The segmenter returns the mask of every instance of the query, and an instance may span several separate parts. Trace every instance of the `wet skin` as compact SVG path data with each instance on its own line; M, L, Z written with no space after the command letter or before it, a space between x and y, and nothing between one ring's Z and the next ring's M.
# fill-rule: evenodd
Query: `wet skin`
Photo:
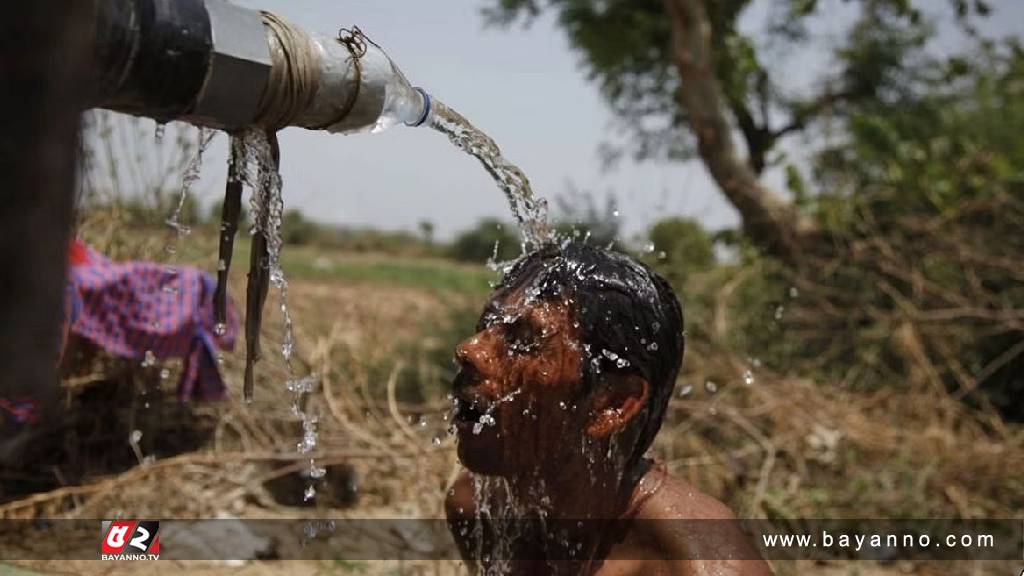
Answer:
M581 546L580 557L591 562L514 562L513 574L686 574L760 575L772 573L762 560L675 560L700 555L700 538L683 538L665 522L638 522L611 539L599 520L620 518L627 513L636 520L733 519L731 512L722 504L685 483L655 471L647 460L625 469L628 456L638 437L632 424L648 398L648 384L635 374L610 374L585 391L580 369L585 357L571 303L565 300L528 300L521 291L499 291L489 303L474 334L457 347L456 356L461 368L453 389L458 408L455 413L459 460L473 473L504 478L521 507L516 515L530 515L529 510L543 509L548 518L592 519L568 540ZM470 532L457 529L478 517L472 478L463 472L447 495L446 508L454 539L469 562L478 544ZM542 558L545 534L519 539L516 557ZM746 546L746 538L737 528L712 544Z

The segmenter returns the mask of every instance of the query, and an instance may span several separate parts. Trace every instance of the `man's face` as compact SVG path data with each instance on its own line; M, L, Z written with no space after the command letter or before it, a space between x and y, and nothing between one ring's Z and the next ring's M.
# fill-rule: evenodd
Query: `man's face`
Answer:
M527 302L521 291L499 294L488 303L477 327L477 333L457 345L456 354L461 370L455 380L453 393L458 403L454 418L459 440L458 455L465 466L478 473L499 475L528 474L544 463L568 455L572 448L579 455L579 440L569 441L582 433L586 418L585 406L576 406L580 396L581 347L571 308L564 300L535 300Z

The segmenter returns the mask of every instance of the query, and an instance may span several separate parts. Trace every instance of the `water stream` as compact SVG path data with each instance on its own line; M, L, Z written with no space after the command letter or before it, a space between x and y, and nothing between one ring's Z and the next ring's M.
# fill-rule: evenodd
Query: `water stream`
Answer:
M294 346L292 319L287 305L288 285L280 261L282 242L280 231L284 208L276 136L260 129L250 129L231 137L231 154L227 197L240 195L240 188L232 193L231 185L238 182L250 189L251 253L246 319L247 352L246 356L245 401L252 401L253 366L260 358L259 334L263 307L269 283L278 291L278 306L283 319L283 336L280 350L290 376L285 385L292 398L292 414L301 420L301 439L295 449L301 454L311 454L318 444L318 417L307 408L318 380L315 375L295 377L292 361ZM476 158L491 176L505 196L521 231L523 253L557 240L549 225L547 200L536 197L525 174L503 156L495 142L455 111L435 99L428 125L446 136L458 148ZM507 483L502 479L473 476L474 496L479 510L478 527L485 519L520 518L526 513L525 505L516 501ZM199 176L203 152L211 139L213 131L202 131L199 152L186 169L177 209L167 223L180 237L189 233L188 227L181 223L180 217L189 189ZM489 573L504 573L512 546L517 537L517 524L499 523L497 548L490 551ZM316 496L312 482L323 477L326 471L310 458L304 500ZM227 229L231 238L222 238L222 255L217 268L226 278L231 259L224 260L224 250L231 251L234 231L222 225L222 236ZM481 417L480 428L494 423L489 413ZM215 330L224 330L219 319Z
M280 160L275 136L254 128L233 139L233 154L240 162L233 169L243 184L251 189L250 204L252 226L250 232L253 239L251 246L250 289L247 295L247 344L245 401L251 401L253 372L253 364L260 359L259 334L267 280L278 290L278 305L283 321L283 333L280 351L291 377L284 384L292 399L290 412L301 420L302 436L295 449L300 453L309 454L317 447L319 417L309 408L308 403L319 379L314 375L296 377L292 359L294 352L293 324L287 301L288 284L279 260L283 243L280 232L284 208L282 193L283 186L279 171ZM326 469L317 465L314 459L310 458L307 473L309 480L304 492L304 500L312 499L316 492L312 483L325 475Z
M477 158L494 180L507 198L510 208L520 227L524 243L524 251L533 250L555 239L548 222L548 208L546 199L535 197L528 179L521 169L505 159L496 143L484 133L472 125L467 119L435 98L432 102L429 124L432 128L446 135L451 142L465 152Z

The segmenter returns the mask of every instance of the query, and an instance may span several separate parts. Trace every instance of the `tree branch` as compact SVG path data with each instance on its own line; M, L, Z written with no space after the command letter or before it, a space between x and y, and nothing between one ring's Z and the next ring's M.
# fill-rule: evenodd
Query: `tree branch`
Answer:
M790 122L784 126L771 132L771 136L774 140L791 132L803 130L812 119L838 104L856 97L853 91L843 91L838 93L828 92L820 95L814 100L800 107L794 114Z
M672 56L680 75L682 87L678 97L688 116L691 127L698 141L698 150L711 175L729 200L742 215L744 232L759 246L793 263L798 263L802 238L817 228L773 191L762 185L751 165L739 158L732 140L731 129L722 95L714 70L711 51L711 27L703 0L664 0L672 29Z
M728 97L729 107L736 119L739 128L747 144L749 156L748 161L755 174L760 175L766 166L766 156L773 143L770 132L757 124L751 112L744 102Z

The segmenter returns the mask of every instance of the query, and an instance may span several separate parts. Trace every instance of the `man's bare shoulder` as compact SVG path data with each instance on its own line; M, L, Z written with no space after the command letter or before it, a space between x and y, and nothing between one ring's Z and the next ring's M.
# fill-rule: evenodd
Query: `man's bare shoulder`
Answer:
M654 493L639 508L635 516L637 529L641 531L645 539L655 544L663 558L671 565L670 574L724 574L742 576L761 576L773 574L767 564L758 557L747 535L742 531L734 513L722 502L704 493L684 480L665 475ZM661 473L652 470L651 475Z
M647 476L663 475L662 478L645 479L644 484L651 483L655 491L638 510L635 518L649 520L663 520L686 519L698 520L713 519L730 520L735 519L735 515L725 504L701 491L686 481L658 471L650 471Z

